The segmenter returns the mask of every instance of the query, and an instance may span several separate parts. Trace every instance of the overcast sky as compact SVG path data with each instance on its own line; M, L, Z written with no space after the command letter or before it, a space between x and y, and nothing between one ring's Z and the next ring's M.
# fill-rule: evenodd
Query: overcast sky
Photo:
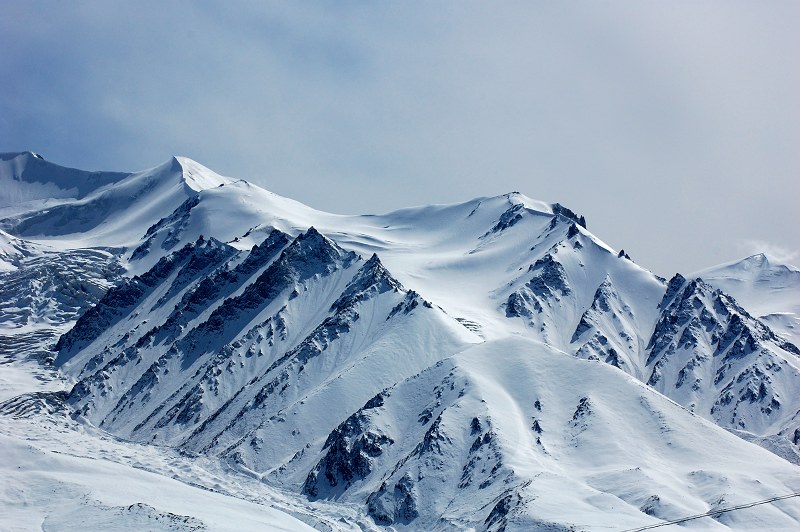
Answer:
M35 2L3 2L0 20L0 151L32 150L59 164L93 170L138 170L154 166L174 155L185 155L223 174L246 179L320 209L340 213L384 212L411 205L454 202L516 190L537 199L559 202L586 216L589 229L616 249L623 248L640 264L664 276L691 271L763 250L798 265L800 257L800 2L399 2L199 2L157 1Z

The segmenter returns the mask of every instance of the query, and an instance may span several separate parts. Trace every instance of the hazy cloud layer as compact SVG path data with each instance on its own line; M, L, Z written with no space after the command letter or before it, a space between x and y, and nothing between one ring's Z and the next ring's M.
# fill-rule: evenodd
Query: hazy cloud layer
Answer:
M740 243L740 251L743 256L753 255L759 253L764 253L770 258L782 263L796 264L800 254L797 249L793 249L769 242L757 240L746 240Z
M336 212L384 211L420 203L451 202L516 190L538 199L561 202L586 215L590 229L616 248L623 248L639 263L663 275L691 271L738 257L742 240L768 242L791 258L800 248L798 198L800 194L800 4L793 2L607 2L577 3L379 2L95 2L9 2L0 21L0 151L34 149L56 163L90 169L131 170L156 165L174 154L187 155L221 173L247 179L318 208Z

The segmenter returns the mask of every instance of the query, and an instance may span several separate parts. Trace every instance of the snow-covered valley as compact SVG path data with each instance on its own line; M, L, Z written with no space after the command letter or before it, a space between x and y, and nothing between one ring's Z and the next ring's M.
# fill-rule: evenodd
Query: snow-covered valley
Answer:
M668 280L654 275L588 232L586 219L563 206L534 200L516 192L457 204L418 207L381 215L337 215L321 212L180 157L152 169L132 174L85 172L59 167L31 153L0 155L0 377L3 466L2 526L13 530L128 529L181 530L338 529L459 530L628 530L660 524L712 530L743 529L793 530L800 527L800 497L728 512L726 508L800 492L800 351L797 347L798 270L758 256ZM669 521L716 511L720 514L673 525Z

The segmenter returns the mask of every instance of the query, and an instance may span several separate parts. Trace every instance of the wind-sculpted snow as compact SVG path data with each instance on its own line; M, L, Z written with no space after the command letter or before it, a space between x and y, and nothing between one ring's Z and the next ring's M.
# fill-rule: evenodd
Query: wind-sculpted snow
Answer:
M184 202L171 214L167 217L160 220L155 224L149 227L144 236L144 242L135 249L131 255L131 260L136 260L146 255L151 249L152 244L160 232L164 232L161 245L161 249L169 250L179 243L180 239L188 224L192 209L198 205L200 201L200 196L192 196Z
M110 172L91 172L58 166L43 159L40 155L30 152L0 154L0 209L7 208L22 207L38 200L63 199L80 199L101 187L118 182L130 176L130 173Z
M800 354L787 327L773 333L770 323L792 325L782 287L792 286L792 270L756 257L709 272L719 285L746 286L741 302L699 279L676 276L667 283L587 232L585 219L562 205L535 201L516 192L452 205L435 205L370 216L342 216L320 212L247 183L223 177L183 157L136 174L98 174L99 181L68 190L66 180L38 181L42 169L72 176L30 154L2 161L0 179L13 179L28 198L25 206L0 207L0 256L2 351L0 422L26 423L47 418L64 427L78 420L86 429L193 460L209 460L219 467L211 486L253 483L301 500L292 512L329 529L502 530L629 529L797 491L798 469L778 456L800 463ZM789 500L697 522L720 528L796 529L800 507ZM186 518L187 527L202 526L196 516L157 509L150 498L123 507L85 509L91 517L113 511L135 525ZM22 357L52 360L54 340L59 334L57 368L42 366L25 382L38 383L63 374L53 392L35 385L28 394L6 395L3 382L18 375ZM40 197L45 182L61 191L49 199Z

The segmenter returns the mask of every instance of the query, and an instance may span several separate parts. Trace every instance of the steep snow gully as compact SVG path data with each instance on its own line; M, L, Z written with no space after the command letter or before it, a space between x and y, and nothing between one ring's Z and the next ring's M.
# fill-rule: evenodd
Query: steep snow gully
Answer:
M517 192L457 204L417 207L380 215L337 215L321 212L243 181L220 176L190 159L178 157L152 169L134 173L90 172L60 167L31 152L0 155L0 436L3 450L0 528L15 530L266 530L640 530L681 526L711 530L800 530L800 355L798 336L800 271L761 254L670 280L661 279L589 233L585 218L562 205L533 200Z

